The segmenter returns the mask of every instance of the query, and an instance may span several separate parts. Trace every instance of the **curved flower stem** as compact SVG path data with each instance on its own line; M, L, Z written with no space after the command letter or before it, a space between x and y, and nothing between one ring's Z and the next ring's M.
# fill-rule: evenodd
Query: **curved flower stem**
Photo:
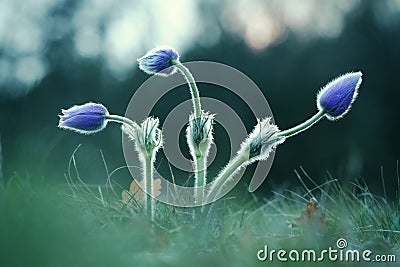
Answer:
M178 60L174 60L172 63L184 76L186 79L189 85L191 92L194 110L195 117L196 119L200 117L201 115L201 105L199 96L199 92L195 81L193 76L189 70L180 62Z
M125 124L131 127L136 130L140 129L140 128L137 123L123 116L115 115L106 115L105 117L107 120L120 123Z
M218 194L227 180L234 175L236 171L237 171L244 165L248 164L249 155L245 154L238 154L222 171L217 177L214 181L212 186L209 192L207 197L209 201L214 201ZM286 130L280 132L276 134L279 137L283 137L285 138L293 136L309 128L325 116L325 110L321 110L306 121L296 126Z
M193 76L189 70L178 60L174 60L172 63L184 76L190 88L191 92L192 99L194 112L194 118L195 120L201 117L201 106L199 94L199 91ZM196 188L205 186L206 182L206 171L207 159L205 158L207 154L202 152L200 155L193 158L194 162L195 174L195 186ZM204 195L204 189L197 189L196 194L196 203L201 204L203 203Z
M249 158L247 154L243 155L238 154L228 165L217 177L214 181L209 193L208 194L207 198L211 201L215 200L216 197L226 181L231 177L233 176L235 172L239 170L242 165L246 163L246 162Z
M309 128L325 116L325 110L320 110L320 111L306 121L296 126L286 130L282 131L277 134L277 136L284 137L290 137L295 135L299 133L304 131Z

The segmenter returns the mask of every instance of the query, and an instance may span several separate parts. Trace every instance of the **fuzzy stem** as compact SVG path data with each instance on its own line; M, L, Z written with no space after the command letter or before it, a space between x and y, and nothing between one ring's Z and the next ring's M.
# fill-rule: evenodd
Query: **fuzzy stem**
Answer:
M145 155L145 176L144 178L146 191L145 206L146 212L147 214L150 218L152 221L154 218L154 200L152 196L153 192L153 162L151 158L150 159L151 155Z
M155 202L152 196L153 192L153 165L154 159L153 161L154 154L153 156L153 151L147 151L144 147L142 152L138 152L142 154L140 157L141 158L141 162L144 166L144 187L146 190L146 196L144 200L145 201L144 205L146 213L152 221L154 218L154 204ZM133 121L125 117L117 115L106 115L107 120L115 122L124 124L134 129L135 131L140 132L141 130L139 126ZM135 141L140 143L138 139Z
M325 114L325 110L320 110L320 111L310 118L304 122L296 126L286 130L282 131L277 134L277 136L284 137L288 138L306 130L312 126L322 118L323 118Z
M193 76L189 70L178 60L175 60L171 63L174 64L177 69L183 74L187 81L191 91L192 98L194 111L195 117L196 119L200 117L201 115L201 105L199 96L199 92L195 81Z
M206 175L207 161L202 152L202 156L196 159L195 166L196 171L195 176L195 180L196 194L195 199L196 197L196 203L202 205L204 197L204 188L198 188L206 185Z
M238 154L221 172L217 177L213 183L213 184L208 195L208 199L212 201L214 200L226 181L237 171L238 171L243 164L249 159L249 155L247 154Z
M131 127L136 130L140 129L140 127L133 121L125 117L117 115L106 115L105 117L107 120L120 123L125 124Z
M179 60L174 60L172 63L184 76L190 88L191 92L192 99L194 112L194 119L196 120L201 117L201 105L200 101L199 92L194 78L189 69L184 66ZM206 185L206 164L207 160L205 158L207 154L205 151L201 151L201 154L197 156L193 156L194 163L195 167L195 187L202 187ZM197 189L195 199L196 197L196 203L202 204L204 197L204 189ZM197 153L191 153L194 155Z

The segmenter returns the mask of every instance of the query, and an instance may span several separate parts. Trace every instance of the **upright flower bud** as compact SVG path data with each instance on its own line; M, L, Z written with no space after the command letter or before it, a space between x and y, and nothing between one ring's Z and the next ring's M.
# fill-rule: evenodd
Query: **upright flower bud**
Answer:
M70 108L65 110L63 108L61 116L59 114L59 121L58 128L68 129L82 134L92 134L98 132L102 130L106 127L107 123L106 115L107 116L109 115L108 111L105 106L95 103L90 102L82 105L76 105Z
M358 89L362 81L362 72L350 72L339 77L335 79L329 83L320 91L318 95L317 100L318 109L325 111L325 116L330 120L336 120L341 118L350 110L351 106L358 94Z
M207 184L207 159L211 145L213 141L213 126L214 114L205 113L204 111L201 111L200 116L196 117L195 113L191 114L189 118L189 124L186 130L186 136L189 148L190 153L193 159L193 166L195 173L195 201L199 206L203 203L205 192L203 187Z
M162 131L158 128L159 124L158 118L148 117L142 123L139 127L132 127L129 125L123 125L122 129L135 143L135 148L139 155L139 159L142 164L143 168L143 174L144 178L140 183L147 194L145 200L145 206L146 212L150 215L151 219L154 219L155 211L154 207L155 203L153 196L155 196L153 175L154 163L156 158L156 154L159 149L162 145Z
M148 117L142 122L140 126L134 128L127 125L123 125L122 129L124 133L128 135L129 138L133 141L135 141L135 145L136 149L140 156L142 161L146 160L142 157L147 157L153 159L155 154L162 145L162 131L158 128L159 122L159 118Z
M191 153L194 160L201 157L201 156L206 157L210 148L210 146L213 140L213 136L212 132L213 130L213 126L214 114L210 114L202 112L200 117L196 118L194 114L191 114L189 120L189 125L186 132L188 145Z
M146 150L147 153L156 153L158 149L162 146L162 133L160 129L158 128L159 124L159 120L158 118L148 117L141 125L142 133L142 137L141 141L143 146Z
M172 47L163 47L157 47L153 49L148 52L142 57L137 60L139 64L139 68L143 71L148 74L154 74L162 76L168 76L174 73L176 69L173 65L173 61L179 60L179 54Z

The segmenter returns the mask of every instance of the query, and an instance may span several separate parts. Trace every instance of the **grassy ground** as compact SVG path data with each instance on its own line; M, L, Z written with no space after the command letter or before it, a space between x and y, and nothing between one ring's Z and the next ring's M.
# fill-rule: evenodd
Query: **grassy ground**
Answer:
M373 254L396 255L398 264L400 260L400 200L388 203L385 199L372 195L365 185L354 184L350 187L342 188L339 182L332 178L323 185L317 185L305 172L298 176L303 186L297 191L288 191L266 200L252 198L244 203L234 199L223 199L203 210L176 208L159 204L154 224L140 210L140 206L129 207L121 203L119 190L112 191L109 187L90 188L78 181L70 182L70 186L51 186L44 182L39 185L30 185L29 180L14 177L0 187L0 266L192 266L309 266L311 263L279 262L275 255L274 262L257 260L257 252L267 245L269 250L314 249L318 252L329 247L336 249L336 240L344 237L348 243L347 249L372 250ZM325 265L340 266L369 266L364 263L332 262L325 261ZM394 263L376 263L368 265L383 266L399 266ZM309 201L313 196L318 200L318 205ZM309 189L306 184L313 185Z

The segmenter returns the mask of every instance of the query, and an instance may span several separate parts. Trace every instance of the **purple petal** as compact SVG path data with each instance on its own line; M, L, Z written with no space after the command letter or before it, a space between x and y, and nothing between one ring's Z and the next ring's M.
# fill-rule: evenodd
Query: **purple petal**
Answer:
M173 48L167 47L158 47L153 49L148 52L142 57L137 60L139 64L139 68L145 72L149 74L155 74L167 76L175 72L172 61L179 59L179 55Z
M321 110L325 110L327 118L331 120L339 119L345 115L350 109L351 105L354 101L358 93L358 89L360 85L362 80L361 75L362 77L362 72L357 72L353 73L349 73L339 77L334 80L326 85L320 92L317 99L318 108Z
M109 114L107 110L103 105L94 103L87 103L83 105L76 105L66 110L62 110L62 114L58 116L60 117L58 127L72 130L81 133L88 134L97 132L101 130L105 127L107 123L106 116Z

